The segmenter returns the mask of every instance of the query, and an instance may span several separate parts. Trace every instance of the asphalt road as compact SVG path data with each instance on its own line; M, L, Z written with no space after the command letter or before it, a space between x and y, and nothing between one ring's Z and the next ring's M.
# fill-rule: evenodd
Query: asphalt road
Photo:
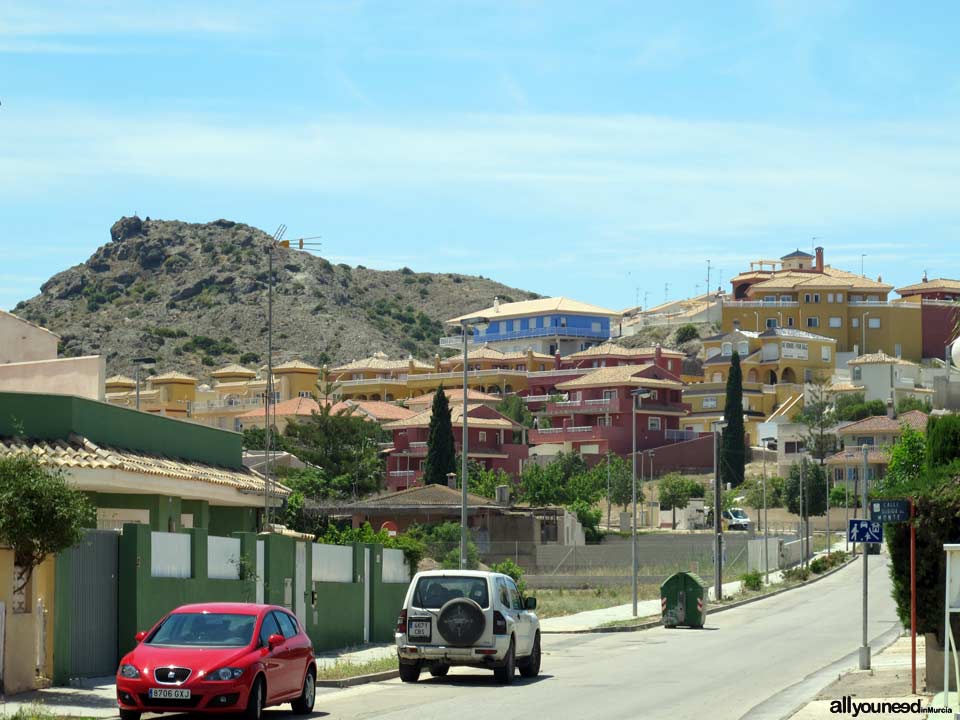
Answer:
M705 630L659 629L638 632L544 637L542 675L534 680L518 679L512 687L496 686L491 672L454 668L446 679L434 679L425 672L417 685L404 685L397 680L344 690L318 691L314 717L431 719L507 718L666 718L759 719L787 717L835 677L842 668L857 666L856 652L861 642L861 561L812 585L709 617ZM890 640L897 625L885 555L870 557L870 641ZM283 711L268 710L264 716L278 720Z

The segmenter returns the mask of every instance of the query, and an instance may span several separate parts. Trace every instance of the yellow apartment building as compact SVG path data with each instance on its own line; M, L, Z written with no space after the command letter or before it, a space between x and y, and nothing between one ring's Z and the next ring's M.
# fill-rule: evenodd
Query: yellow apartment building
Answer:
M408 377L439 372L439 357L435 358L434 365L411 357L404 359L390 359L385 353L377 352L372 356L333 368L329 371L330 381L337 386L336 394L343 399L362 400L378 400L391 401L404 399L410 396L407 381Z
M823 248L817 247L814 255L798 250L777 260L758 260L751 263L751 268L732 279L732 299L724 300L721 329L728 332L738 326L759 332L772 327L793 328L832 338L836 341L836 352L864 354L882 349L909 360L920 361L923 352L921 304L904 299L888 300L893 285L825 265Z
M743 403L746 420L746 431L755 443L758 424L779 417L792 418L803 408L804 384L816 378L829 378L834 371L836 340L797 329L773 327L763 332L738 329L702 340L706 357L703 364L704 382L688 385L683 389L683 401L691 406L690 414L680 420L681 429L702 432L710 431L712 424L723 419L726 395L726 385L733 351L739 354L743 380Z
M140 390L140 410L180 418L187 418L196 399L197 379L189 375L175 371L148 377L144 385ZM105 400L113 404L135 408L137 403L136 380L122 375L115 375L105 380Z

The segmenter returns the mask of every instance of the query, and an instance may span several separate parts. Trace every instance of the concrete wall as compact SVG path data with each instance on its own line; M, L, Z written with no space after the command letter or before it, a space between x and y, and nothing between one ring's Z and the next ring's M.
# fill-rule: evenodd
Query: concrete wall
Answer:
M51 332L8 312L0 310L0 364L26 362L55 359L57 355L59 337Z
M0 364L0 391L29 392L77 396L95 400L104 400L105 360L102 356L84 356L86 357L68 358Z
M45 661L40 673L46 677L52 676L54 651L53 637L54 585L55 561L51 557L35 570L30 582L30 612L13 613L12 592L14 585L14 559L12 550L4 549L0 551L0 600L4 605L4 622L2 691L8 695L32 690L39 686L36 670L38 631L38 623L46 623L46 645L44 653ZM37 615L37 600L41 600L46 611L43 617Z
M689 471L712 470L713 466L713 438L711 433L698 439L688 441L662 445L655 448L654 467L654 473L656 477L675 471Z

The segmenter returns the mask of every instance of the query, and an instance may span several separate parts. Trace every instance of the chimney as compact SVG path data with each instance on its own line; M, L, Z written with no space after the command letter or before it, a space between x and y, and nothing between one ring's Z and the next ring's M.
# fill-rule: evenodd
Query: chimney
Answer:
M555 352L554 360L555 370L561 370L561 356L559 350Z
M453 489L457 489L458 485L456 473L447 473L447 484L449 488Z
M928 281L928 277L927 272L925 269L923 272L922 281L923 283L927 283Z
M740 329L740 321L735 319L734 321L733 319L733 330L735 331L739 331Z
M656 366L663 367L663 363L662 350L660 343L657 343L655 347L655 359L654 363Z
M818 273L824 273L824 251L823 247L816 247L815 250L816 263L815 268Z
M498 312L500 304L499 299L497 296L495 296L493 306L495 312Z
M510 506L510 487L507 485L498 485L495 489L495 500L496 504L504 506Z
M894 403L892 397L887 399L886 407L887 409L887 417L893 421L896 417L895 408Z

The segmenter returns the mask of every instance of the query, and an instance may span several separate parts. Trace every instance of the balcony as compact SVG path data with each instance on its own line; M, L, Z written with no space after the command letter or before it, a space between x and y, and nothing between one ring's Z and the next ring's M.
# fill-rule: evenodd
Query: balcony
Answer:
M564 402L569 398L568 394L546 394L544 395L532 395L523 397L524 403L529 403L546 402L552 399L561 398Z
M527 374L525 370L518 370L502 368L498 369L475 370L468 371L467 375L468 379L498 378L507 375L517 377L526 377ZM462 380L463 376L463 371L454 371L456 372L429 373L412 375L408 377L408 384L417 383L421 381L428 383L445 380Z
M395 377L382 376L371 378L364 378L360 379L335 381L335 385L343 387L351 387L367 385L386 384L398 384L402 385L406 383L408 376L406 373Z
M597 413L621 413L621 403L619 397L607 398L571 400L546 403L546 414L551 415Z
M529 441L533 444L568 442L587 442L597 440L609 440L612 436L621 432L622 428L610 426L571 426L573 427L546 428L531 430L529 434Z
M889 307L911 309L915 310L920 308L921 304L917 303L898 301L866 300L851 301L847 304L851 307L877 308L882 307Z
M192 403L191 411L196 414L198 413L211 412L226 410L245 410L264 406L264 398L235 398L237 399L201 401L196 401Z
M698 439L703 434L697 431L689 430L665 429L664 434L664 439L669 442L684 442Z
M801 304L797 301L781 301L783 300L769 301L739 300L733 301L723 301L723 307L740 308L759 308L764 307L787 308L796 308Z
M600 341L608 340L610 336L608 332L599 332L584 328L562 327L549 327L547 328L533 328L493 334L487 333L475 334L468 336L468 345L546 337L569 338L591 338ZM440 338L439 344L443 347L462 346L463 342L463 335L455 335Z

